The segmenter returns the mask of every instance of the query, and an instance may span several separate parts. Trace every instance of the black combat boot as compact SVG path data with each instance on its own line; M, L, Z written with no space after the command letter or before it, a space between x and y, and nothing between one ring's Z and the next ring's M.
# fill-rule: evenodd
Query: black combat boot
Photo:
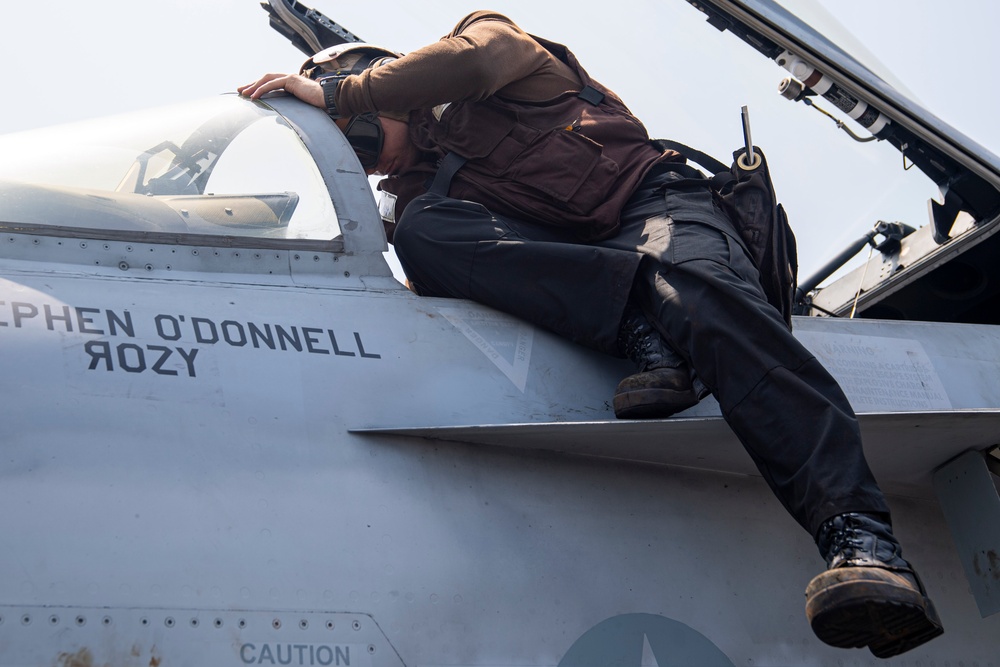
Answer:
M817 537L817 545L828 566L828 570L815 577L806 588L806 615L816 636L829 645L845 648L867 646L877 658L887 658L903 653L924 643L943 633L941 622L922 584L910 565L901 556L901 547L893 535L889 523L873 515L850 513L833 517L822 524Z
M671 349L652 326L639 308L628 304L619 332L618 345L620 352L636 364L639 372L624 379L618 385L613 400L616 417L621 419L665 418L697 404L700 399L699 395L692 385L691 373L685 361Z

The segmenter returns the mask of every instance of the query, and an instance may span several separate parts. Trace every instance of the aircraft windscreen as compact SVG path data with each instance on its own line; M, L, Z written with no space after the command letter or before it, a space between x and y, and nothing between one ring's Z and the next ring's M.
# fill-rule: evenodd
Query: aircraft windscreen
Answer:
M199 102L8 135L0 138L0 179L7 194L0 203L0 218L5 222L87 228L304 240L331 240L340 233L337 217L320 171L296 133L273 111L232 94Z

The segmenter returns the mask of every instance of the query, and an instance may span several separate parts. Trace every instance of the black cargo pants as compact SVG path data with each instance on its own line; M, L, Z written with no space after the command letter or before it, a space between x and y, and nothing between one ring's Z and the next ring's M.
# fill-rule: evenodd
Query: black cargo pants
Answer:
M588 346L617 355L616 337L624 306L631 293L670 345L687 360L718 401L724 417L747 450L770 487L792 516L815 537L821 522L841 512L863 512L887 515L889 510L864 457L858 422L841 388L816 359L790 334L778 312L765 301L754 266L728 220L713 205L710 191L703 187L670 188L677 174L659 172L649 176L623 210L621 232L614 238L594 244L576 244L558 230L500 216L477 204L429 194L414 200L406 209L394 233L394 246L403 268L419 295L472 299L516 316Z

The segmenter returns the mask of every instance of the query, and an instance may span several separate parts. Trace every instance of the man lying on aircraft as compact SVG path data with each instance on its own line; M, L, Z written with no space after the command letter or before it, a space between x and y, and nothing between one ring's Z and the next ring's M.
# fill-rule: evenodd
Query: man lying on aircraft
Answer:
M387 176L379 185L390 204L382 207L398 257L417 294L471 299L517 316L580 343L637 362L639 371L619 384L613 405L620 418L666 417L698 402L700 382L717 398L723 414L786 509L813 536L829 567L807 586L807 615L818 638L835 647L867 647L880 658L912 649L943 632L937 614L892 533L889 509L864 457L857 419L836 381L791 334L780 314L765 299L757 271L733 225L714 204L709 186L674 152L655 149L642 125L614 93L591 79L565 47L527 34L504 16L481 11L468 15L442 40L404 56L357 42L318 53L297 75L269 74L238 90L253 99L280 88L326 111L338 122L368 172Z

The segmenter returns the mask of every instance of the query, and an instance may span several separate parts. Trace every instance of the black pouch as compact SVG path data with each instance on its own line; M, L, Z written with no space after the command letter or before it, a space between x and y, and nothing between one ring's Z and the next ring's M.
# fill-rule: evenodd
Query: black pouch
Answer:
M674 141L654 139L653 144L661 150L671 150L711 171L713 175L709 181L716 200L741 236L760 274L761 286L769 303L779 311L790 331L797 280L797 252L796 241L783 206L777 202L766 159L761 151L755 146L753 164L748 164L745 147L733 152L734 161L730 167L704 153Z

